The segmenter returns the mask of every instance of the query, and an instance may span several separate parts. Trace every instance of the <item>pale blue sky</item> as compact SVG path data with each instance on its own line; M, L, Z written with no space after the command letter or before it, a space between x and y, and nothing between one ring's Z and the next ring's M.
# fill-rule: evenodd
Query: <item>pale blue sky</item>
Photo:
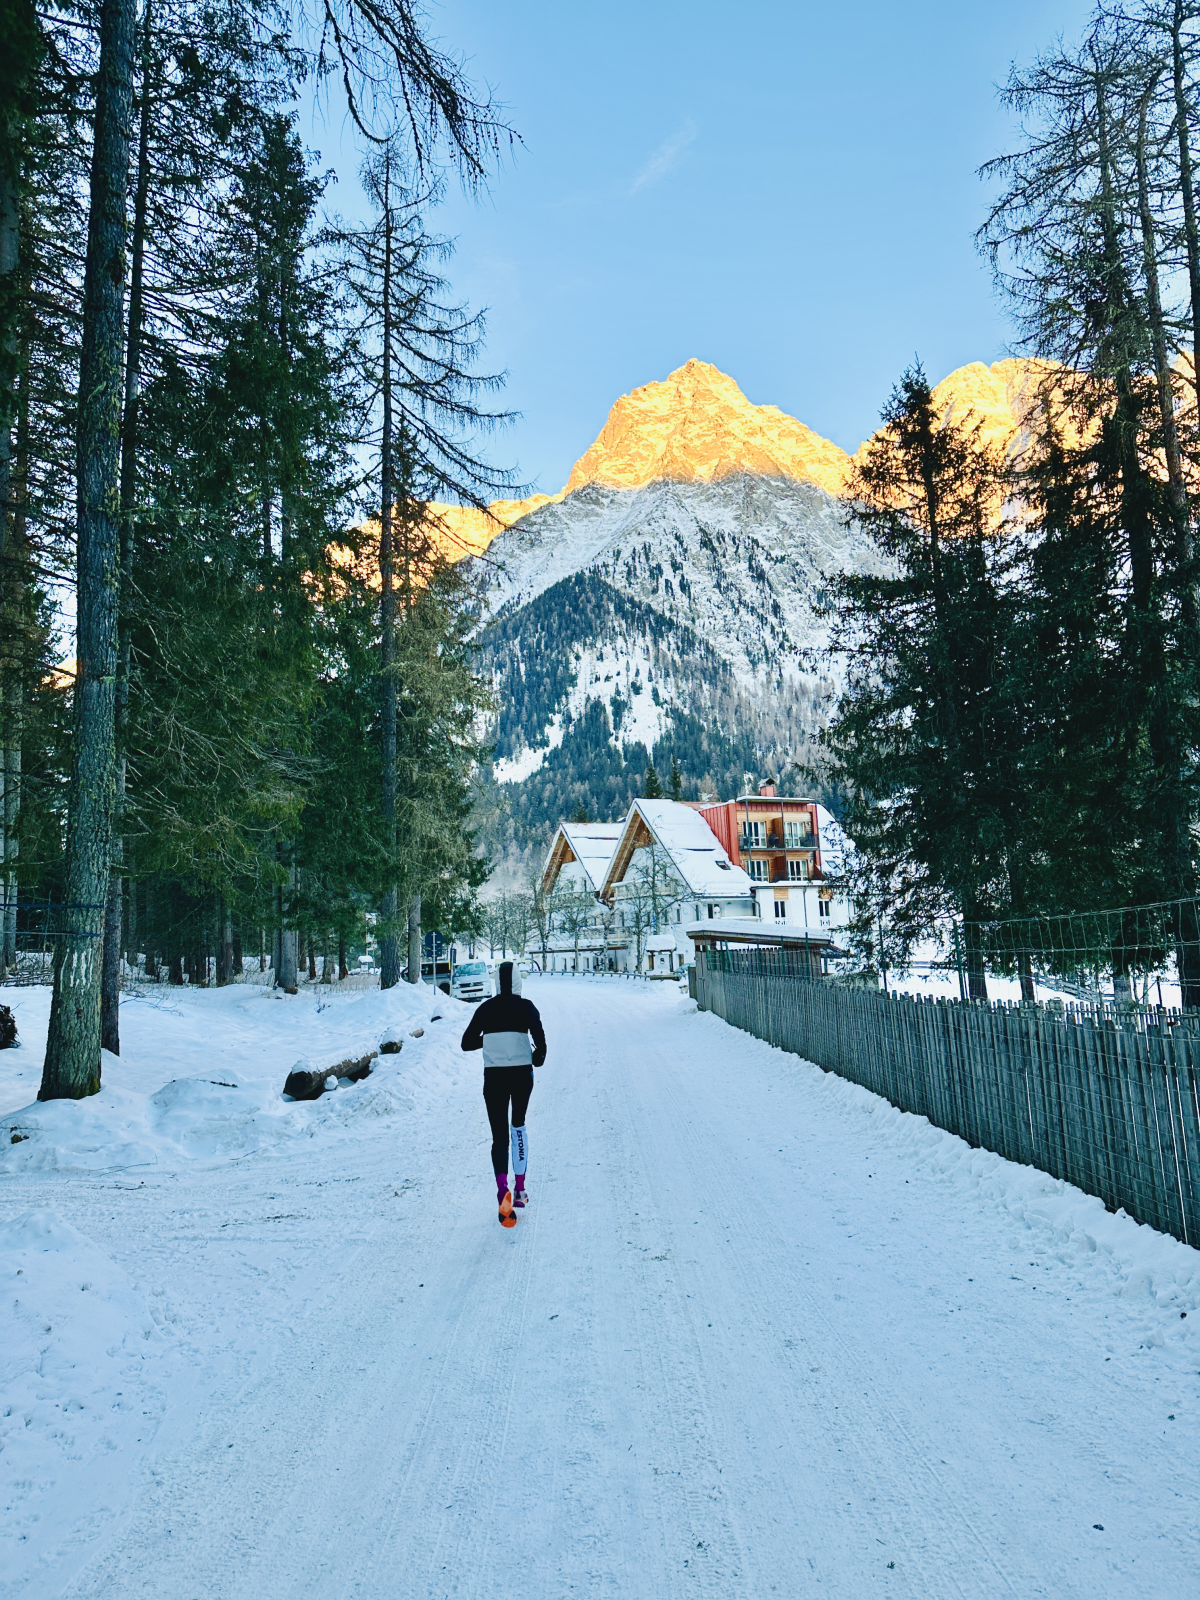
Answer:
M477 205L453 192L433 223L460 241L451 273L458 294L489 309L489 362L509 371L508 402L524 416L490 451L544 491L558 490L618 396L698 356L730 372L753 402L776 404L851 451L872 429L891 386L916 353L934 380L969 360L997 360L1013 335L971 239L987 201L975 169L1013 137L994 93L1013 59L1024 61L1080 27L1089 8L1079 0L1008 0L1004 4L935 0L864 0L855 7L771 0L731 7L708 0L608 0L602 5L561 0L448 0L431 12L432 28L504 102L525 144ZM354 162L340 121L312 125L306 113L301 134L349 177Z

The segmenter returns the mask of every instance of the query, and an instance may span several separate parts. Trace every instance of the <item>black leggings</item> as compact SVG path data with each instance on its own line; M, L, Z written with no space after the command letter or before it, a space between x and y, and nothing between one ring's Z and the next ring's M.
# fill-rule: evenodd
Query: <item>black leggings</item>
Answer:
M530 1065L485 1068L483 1094L493 1137L492 1150L493 1169L496 1174L507 1173L509 1160L509 1100L512 1106L511 1126L522 1127L525 1123L526 1113L534 1082L533 1069Z

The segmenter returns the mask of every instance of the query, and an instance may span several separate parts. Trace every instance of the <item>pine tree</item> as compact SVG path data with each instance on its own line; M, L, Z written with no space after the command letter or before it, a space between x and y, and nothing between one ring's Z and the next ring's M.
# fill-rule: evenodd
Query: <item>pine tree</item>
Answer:
M978 927L980 920L1012 905L1008 866L1021 809L1010 780L1020 737L1011 698L998 690L1006 681L1012 621L1005 581L1007 539L1000 515L1005 487L1003 464L972 430L939 419L927 380L918 366L904 375L883 414L884 428L868 446L849 487L847 511L895 564L894 575L844 574L834 581L835 644L848 658L848 683L828 734L838 773L853 795L845 820L863 863L857 890L864 916L873 924L884 913L904 948L950 912L963 917L968 931L968 966L972 998L986 995Z
M683 784L682 773L677 759L672 755L670 774L667 793L669 798L674 801L679 802L683 800Z
M663 789L652 761L647 764L642 790L643 797L649 799L663 798Z
M581 799L576 804L571 814L570 821L575 824L588 824L590 820L587 807Z

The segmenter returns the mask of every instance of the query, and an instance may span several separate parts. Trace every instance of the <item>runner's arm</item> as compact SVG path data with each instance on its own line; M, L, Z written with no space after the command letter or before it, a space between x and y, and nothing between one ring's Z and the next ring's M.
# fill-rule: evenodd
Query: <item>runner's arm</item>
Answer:
M532 1002L528 1002L530 1017L528 1028L533 1040L533 1065L538 1068L544 1063L547 1051L547 1045L539 1014Z

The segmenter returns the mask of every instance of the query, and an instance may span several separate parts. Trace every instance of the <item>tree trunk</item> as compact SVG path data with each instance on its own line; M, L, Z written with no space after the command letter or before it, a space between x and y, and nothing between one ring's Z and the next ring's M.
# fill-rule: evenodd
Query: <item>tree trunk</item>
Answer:
M222 896L218 900L220 933L216 979L218 985L223 986L232 981L234 965L234 949L232 915L226 898Z
M145 974L147 978L157 980L158 976L157 952L155 946L156 932L153 915L153 899L151 887L147 884L144 892L143 913L144 931L142 935L145 945Z
M40 1098L82 1097L100 1088L100 999L104 908L107 897L115 784L115 721L120 523L117 493L121 391L122 321L135 17L134 0L102 0L84 299L77 430L77 657L72 768L68 796L64 919L56 953L53 995Z
M1036 989L1033 975L1031 958L1028 952L1022 952L1019 959L1019 969L1020 989L1022 1001L1029 1002L1036 1002Z
M1136 155L1139 218L1141 223L1146 296L1146 315L1149 326L1157 390L1163 454L1167 469L1169 507L1174 534L1176 565L1181 578L1180 597L1183 627L1190 641L1195 639L1198 621L1193 569L1192 529L1175 412L1174 376L1171 367L1168 335L1160 293L1156 231L1151 203L1147 148L1148 89L1140 107Z
M133 558L133 517L136 488L137 437L144 298L144 265L150 169L149 153L152 4L146 0L143 17L141 87L137 171L131 244L131 268L121 440L120 485L120 567L118 637L118 666L115 699L115 733L117 768L111 872L105 916L105 936L101 993L101 1026L103 1047L119 1056L119 965L122 946L122 907L124 843L120 828L126 800L127 763L124 748L127 736L130 651L128 622Z
M416 894L410 900L408 906L408 981L413 984L419 983L421 976L421 896Z
M295 929L285 929L281 931L280 946L280 964L278 980L279 985L286 993L293 994L298 993L297 956L297 947L298 935Z
M7 597L5 563L7 558L10 521L13 511L12 456L12 403L18 367L18 330L17 317L20 258L20 117L17 104L34 67L37 26L33 5L21 2L6 14L6 23L16 23L17 38L5 38L4 47L9 59L6 72L6 89L12 97L8 119L0 129L0 305L5 315L0 327L0 608ZM12 53L16 51L16 71L14 75Z
M349 975L348 971L346 945L345 939L343 935L339 935L338 946L338 973L339 979L345 979Z
M103 1048L115 1055L120 1055L119 1022L119 1003L122 918L122 879L116 871L110 875L104 915L104 938L102 958L101 995L101 1041ZM114 867L120 864L120 841L114 837L112 856ZM114 805L114 819L120 809L120 792L122 785L118 774L116 801Z
M283 926L285 910L282 886L280 892L279 965L277 969L277 983L286 993L293 994L298 992L297 958L298 954L298 930ZM289 874L289 883L293 896L297 885L298 869L293 861Z
M368 1076L378 1052L372 1052L368 1055L357 1058L350 1058L329 1066L315 1068L301 1067L288 1074L283 1093L296 1100L313 1100L319 1098L325 1091L326 1082L330 1077L346 1079L351 1082L359 1082Z
M1200 407L1200 224L1198 226L1193 167L1189 138L1191 110L1187 94L1187 76L1182 33L1187 20L1183 0L1175 0L1174 13L1171 26L1173 85L1176 112L1175 124L1179 161L1180 196L1182 204L1193 332L1193 383Z
M234 924L232 938L233 966L233 973L236 978L244 975L244 956L240 921Z
M308 975L310 982L315 982L318 975L316 949L315 943L310 932L308 943Z
M395 672L395 615L392 522L394 500L391 325L392 221L390 206L390 154L385 157L384 201L384 273L382 291L383 330L382 349L382 425L380 485L381 517L380 550L381 595L381 691L382 781L381 810L385 847L389 853L392 873L397 845L396 803L397 691ZM380 987L385 990L396 985L400 978L398 914L398 892L394 880L385 890L381 900Z

